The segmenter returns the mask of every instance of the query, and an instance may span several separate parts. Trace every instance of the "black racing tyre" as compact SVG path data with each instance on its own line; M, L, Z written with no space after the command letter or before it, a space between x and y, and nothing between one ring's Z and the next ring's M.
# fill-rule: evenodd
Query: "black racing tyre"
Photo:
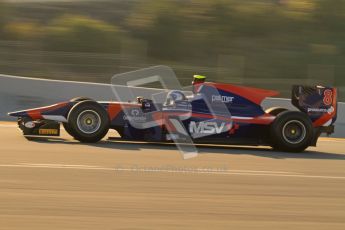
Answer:
M287 110L286 108L278 107L270 107L272 108L268 108L268 109L264 111L267 113L271 115L276 116L282 112L287 111Z
M279 113L271 125L270 130L270 136L272 143L272 147L278 150L290 152L301 152L310 146L314 134L313 129L312 123L308 116L302 112L296 111L285 111L280 113Z
M109 123L110 125L109 117L107 112L101 105L94 101L89 100L85 100L77 103L72 108L69 113L68 118L68 123L67 128L75 139L84 142L92 143L100 141L107 133L109 129Z
M64 122L62 124L65 130L70 136L74 137L75 135L75 134L69 124L70 123ZM74 102L78 102L88 100L93 100L87 97L76 97L72 99L69 101Z
M70 123L64 122L62 124L65 130L70 136L74 137L75 134L74 133L72 129L69 124Z
M69 101L74 102L78 102L88 100L93 100L87 97L76 97L72 99Z

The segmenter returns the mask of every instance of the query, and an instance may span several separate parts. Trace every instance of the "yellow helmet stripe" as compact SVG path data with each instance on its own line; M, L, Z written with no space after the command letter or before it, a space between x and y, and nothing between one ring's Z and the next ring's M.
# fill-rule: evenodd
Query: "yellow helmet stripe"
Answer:
M207 76L200 75L194 75L194 79L202 80L207 78L205 77Z

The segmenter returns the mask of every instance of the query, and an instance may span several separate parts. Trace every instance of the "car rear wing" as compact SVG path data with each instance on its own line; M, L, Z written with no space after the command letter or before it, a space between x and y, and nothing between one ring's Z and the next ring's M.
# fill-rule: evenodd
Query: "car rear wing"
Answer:
M313 123L314 127L327 126L332 126L336 120L337 116L337 89L332 87L316 86L312 86L294 85L292 88L292 104L301 111L307 114L310 118Z

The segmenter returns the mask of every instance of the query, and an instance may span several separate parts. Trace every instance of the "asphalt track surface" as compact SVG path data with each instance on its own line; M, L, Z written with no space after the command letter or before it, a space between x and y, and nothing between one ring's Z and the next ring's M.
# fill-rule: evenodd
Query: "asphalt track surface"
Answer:
M61 138L41 138L25 139L13 123L0 123L0 229L45 229L210 229L345 229L345 141L341 139L321 139L317 148L309 148L307 152L298 154L275 152L267 148L237 147L199 147L200 156L184 161L174 146L124 142L117 140L105 140L97 144L80 144L63 132ZM117 134L110 132L110 137Z

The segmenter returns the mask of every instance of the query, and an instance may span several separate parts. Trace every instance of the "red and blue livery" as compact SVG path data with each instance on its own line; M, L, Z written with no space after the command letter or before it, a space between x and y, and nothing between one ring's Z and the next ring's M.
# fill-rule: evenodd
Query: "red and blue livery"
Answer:
M192 95L187 96L181 91L172 91L168 94L165 103L155 103L149 98L138 98L132 102L97 102L88 98L81 97L49 106L8 113L11 116L18 117L18 124L24 135L45 136L59 136L61 123L69 135L82 142L98 142L106 135L109 129L115 129L123 139L151 141L170 141L181 138L185 135L190 136L194 143L215 144L258 145L270 146L281 151L300 152L311 146L315 146L319 137L322 133L330 134L334 132L334 125L337 113L337 90L331 87L313 86L292 86L292 103L297 109L293 111L280 107L273 107L266 110L262 108L261 103L265 98L276 96L278 92L269 90L226 84L200 81L193 84L194 90ZM186 133L176 130L170 118L178 118Z

